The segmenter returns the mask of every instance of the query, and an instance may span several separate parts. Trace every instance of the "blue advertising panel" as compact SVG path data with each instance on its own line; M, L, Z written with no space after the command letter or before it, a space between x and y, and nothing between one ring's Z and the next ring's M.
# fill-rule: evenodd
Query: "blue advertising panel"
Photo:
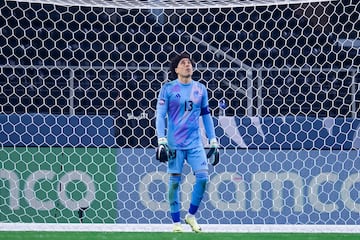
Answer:
M255 149L320 149L324 150L331 149L333 150L360 149L360 119L344 118L317 118L301 116L267 117L262 118L258 117L232 117L222 116L213 119L216 126L216 134L219 138L221 145L226 148L231 148L235 147Z
M35 114L0 114L0 144L3 146L56 146L63 147L67 146L74 147L81 147L85 146L92 147L109 147L114 146L115 142L114 131L114 119L110 116L88 116L84 115L80 116L73 115L69 116L65 115Z
M356 224L360 224L360 161L359 150L342 151L314 150L230 150L221 151L221 160L219 165L210 168L210 181L207 192L199 212L199 222L213 224ZM118 182L119 186L118 197L119 223L170 223L170 219L166 197L168 177L166 173L166 165L155 160L153 149L119 149L117 156L119 168ZM185 167L183 177L181 200L183 205L183 215L187 209L189 202L191 188L194 177L189 168Z

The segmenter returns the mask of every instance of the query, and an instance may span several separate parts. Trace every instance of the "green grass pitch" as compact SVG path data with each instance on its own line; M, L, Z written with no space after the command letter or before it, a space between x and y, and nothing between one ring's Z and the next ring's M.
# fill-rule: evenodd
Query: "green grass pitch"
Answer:
M307 233L200 233L198 234L189 232L181 233L148 232L47 232L23 232L14 231L10 232L0 232L0 239L3 240L234 240L238 239L245 240L257 240L261 239L270 240L360 240L360 234L326 233L313 233L315 234Z

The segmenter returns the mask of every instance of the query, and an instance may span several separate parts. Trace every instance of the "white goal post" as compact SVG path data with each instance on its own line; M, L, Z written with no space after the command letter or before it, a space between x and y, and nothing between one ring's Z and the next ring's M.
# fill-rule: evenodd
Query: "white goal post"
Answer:
M318 1L310 0L224 0L220 1L212 0L190 0L186 1L162 0L133 0L129 1L125 0L90 0L92 1L84 0L9 0L14 1L34 3L49 4L53 4L61 6L76 6L97 7L112 8L135 9L188 9L211 8L239 7L256 6L263 6L283 4L294 4L316 2L323 2L336 1L334 0L316 0Z
M210 170L210 179L206 195L197 215L198 221L206 231L250 232L360 232L360 59L359 20L360 4L358 0L331 0L176 1L154 0L143 1L99 0L25 0L0 2L0 231L25 230L92 231L94 226L105 231L170 231L171 218L168 211L166 166L156 161L153 154L156 146L155 123L156 99L162 84L173 79L168 75L169 59L176 53L189 52L196 64L194 79L205 84L209 92L209 107L213 113L217 136L220 142L221 162ZM188 207L194 178L189 167L185 165L181 195L183 215Z

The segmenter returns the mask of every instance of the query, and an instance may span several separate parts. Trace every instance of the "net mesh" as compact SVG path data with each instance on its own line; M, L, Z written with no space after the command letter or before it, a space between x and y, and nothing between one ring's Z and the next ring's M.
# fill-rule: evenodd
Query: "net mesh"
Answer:
M218 139L221 145L221 162L211 172L208 190L198 215L199 223L222 224L360 224L359 171L360 139L359 2L355 0L292 3L294 1L227 1L220 3L214 0L210 6L207 1L131 1L68 1L34 2L0 1L0 180L0 222L113 223L170 223L167 200L167 181L166 166L155 161L155 114L156 98L162 84L168 80L168 60L176 53L188 51L196 63L194 78L207 86ZM185 165L181 198L184 212L188 206L194 177L189 168Z

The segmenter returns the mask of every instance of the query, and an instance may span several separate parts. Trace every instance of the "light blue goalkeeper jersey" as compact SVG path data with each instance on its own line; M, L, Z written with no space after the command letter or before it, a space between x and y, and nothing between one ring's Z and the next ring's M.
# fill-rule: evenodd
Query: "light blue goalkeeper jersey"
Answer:
M215 134L213 122L208 105L208 96L207 91L204 85L194 80L187 84L180 83L177 79L163 85L160 91L157 103L156 126L157 134L158 138L167 137L169 146L172 149L190 149L204 146L202 145L201 133L199 125L200 116L202 116L207 137L210 139L215 138ZM166 125L166 116L167 118L167 127ZM165 130L167 128L167 134Z

